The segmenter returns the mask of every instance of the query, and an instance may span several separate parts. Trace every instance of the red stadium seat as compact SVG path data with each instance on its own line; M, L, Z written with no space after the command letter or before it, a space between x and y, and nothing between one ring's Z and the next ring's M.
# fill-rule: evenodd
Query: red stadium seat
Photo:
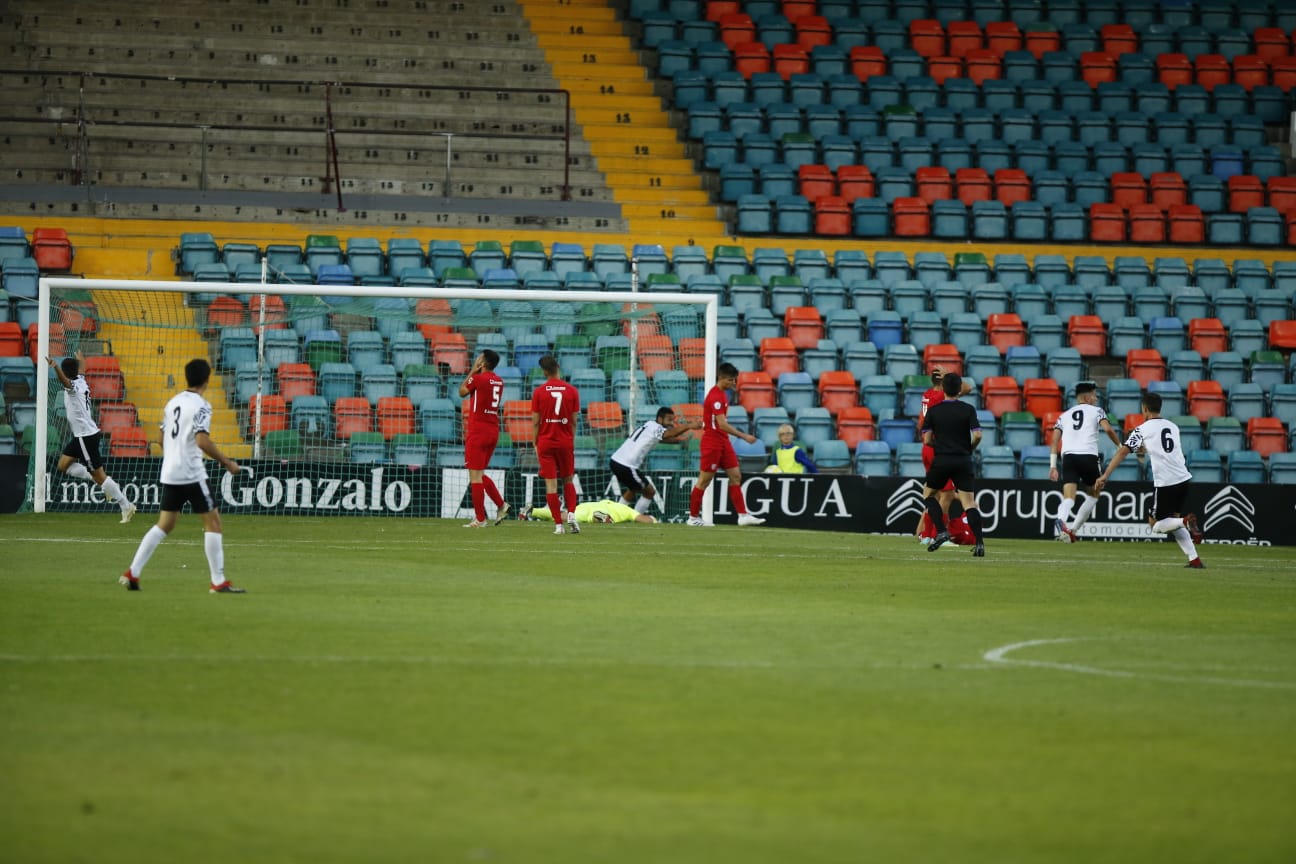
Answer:
M110 436L110 447L108 455L114 458L138 458L150 456L150 442L144 429L137 426L120 428Z
M1287 434L1282 421L1275 417L1253 417L1248 420L1246 426L1246 432L1248 448L1257 452L1266 459L1274 453L1287 452Z
M1222 387L1217 381L1206 380L1189 382L1186 391L1189 413L1203 423L1213 417L1227 416L1226 398Z
M1036 416L1042 418L1049 414L1055 415L1063 410L1063 403L1062 392L1057 381L1052 378L1034 378L1025 380L1022 390L1025 409Z
M1137 35L1131 25L1123 23L1103 25L1100 30L1103 46L1103 51L1115 57L1129 53L1137 53L1139 44Z
M1250 92L1255 87L1269 84L1269 64L1263 57L1256 55L1240 55L1233 58L1233 81Z
M62 324L58 322L50 322L47 356L52 358L65 356L69 353L67 349L65 332ZM27 336L28 354L36 365L45 362L43 357L39 356L39 339L40 329L38 323L34 322L27 327Z
M761 340L759 351L761 370L774 379L787 372L793 372L800 371L796 346L791 338L783 337L766 337Z
M1076 349L1082 357L1104 356L1106 352L1106 328L1101 318L1094 315L1072 315L1068 323L1068 336L1070 346Z
M963 358L956 345L945 343L927 344L923 350L923 368L926 374L930 375L933 368L940 367L943 371L959 374L963 374Z
M738 401L749 413L758 408L772 408L777 406L778 398L775 386L770 374L763 371L743 371L738 374L737 384L738 394Z
M263 435L269 432L286 430L289 426L289 419L286 404L283 398L277 394L263 394L259 396L254 394L250 399L246 420L244 437L253 438L257 427L258 405L260 403L260 430ZM361 397L359 401L364 403L367 412L369 402Z
M1045 53L1059 51L1061 44L1060 35L1056 29L1026 31L1023 42L1023 48L1033 54L1040 61Z
M1186 184L1182 176L1176 172L1158 172L1152 174L1149 180L1149 192L1150 202L1164 211L1168 210L1171 206L1185 204L1187 200Z
M371 431L371 412L368 399L364 397L341 397L334 404L334 424L336 436L341 439L349 439L353 433Z
M1296 350L1296 320L1275 320L1270 322L1268 333L1268 340L1269 348L1274 350L1289 351Z
M17 322L3 320L0 324L0 357L20 357L25 355L25 341L21 327Z
M832 195L824 195L814 201L815 223L815 233L820 235L837 236L845 236L851 234L851 207L844 197Z
M705 375L706 356L705 351L705 339L698 337L686 337L679 340L679 354L681 368L690 379L703 379Z
M826 165L806 164L798 167L798 182L799 194L813 203L822 196L836 194L836 180L830 168Z
M112 436L121 429L135 427L139 422L137 407L133 402L103 402L98 407L98 425L105 435Z
M822 371L818 384L820 405L828 410L835 417L844 409L856 407L858 403L858 388L856 380L848 370Z
M388 442L397 434L414 434L417 430L416 412L412 402L404 396L379 397L376 413L376 422L377 430Z
M994 174L994 183L996 198L1006 206L1010 207L1013 203L1031 200L1031 184L1028 176L1022 169L1012 168L1002 168L996 170Z
M1198 244L1204 243L1205 238L1205 221L1200 207L1192 204L1172 205L1168 208L1169 238L1171 243Z
M1100 83L1113 82L1118 80L1119 76L1116 56L1102 51L1095 51L1081 53L1081 78L1092 87L1096 87Z
M1125 242L1127 238L1127 223L1125 211L1119 204L1101 202L1090 205L1090 239L1099 242Z
M620 431L624 434L624 416L620 403L613 401L591 402L586 409L586 420L591 432L610 433Z
M786 310L784 320L784 331L797 349L815 348L824 335L824 324L819 310L813 306L793 306Z
M1115 172L1110 176L1111 202L1124 207L1147 203L1147 185L1142 175L1136 172Z
M640 368L650 380L659 372L676 368L674 346L670 337L663 334L647 334L639 336L637 343L637 353Z
M947 79L964 77L964 62L961 58L949 56L928 57L927 64L927 73L939 86L943 86Z
M501 413L501 431L507 433L514 442L532 441L535 433L532 418L532 408L530 400L509 400L504 402Z
M875 420L869 408L865 406L842 408L838 414L837 437L845 442L852 453L860 440L875 440L877 433Z
M755 73L770 72L770 56L766 46L758 42L744 42L732 48L734 56L734 69L740 73L746 78L750 78Z
M1228 350L1228 333L1221 320L1217 318L1197 318L1188 321L1189 348L1208 358L1211 354Z
M893 231L896 236L908 236L923 237L930 236L931 226L929 205L922 198L914 197L901 197L894 200L892 207L894 219L894 226Z
M959 200L970 207L975 201L986 201L992 199L991 183L987 173L983 168L958 168L955 173L956 194Z
M1164 359L1158 349L1148 348L1142 349L1132 349L1127 352L1125 360L1126 377L1132 378L1138 381L1142 387L1146 388L1151 381L1165 381L1166 367Z
M1193 83L1193 68L1187 56L1181 53L1165 53L1157 56L1156 62L1159 81L1167 87L1172 90L1181 84L1188 84Z
M1027 334L1026 329L1019 315L1015 313L993 313L988 316L986 325L987 343L996 347L1002 355L1010 347L1023 346L1027 344Z
M781 7L781 14L790 21L797 22L802 16L815 16L817 9L817 3L813 0L782 0Z
M1285 92L1289 92L1296 87L1296 56L1274 58L1270 63L1271 83Z
M1022 396L1016 379L1010 376L990 376L983 379L980 386L983 408L988 410L997 418L1008 412L1022 411Z
M849 55L851 72L863 82L872 76L886 75L888 70L888 60L881 48L874 46L852 46Z
M945 32L939 21L932 19L919 19L911 21L909 27L910 47L920 55L927 58L947 55Z
M724 16L737 14L741 12L741 4L740 0L707 0L705 16L707 21L718 23Z
M461 333L434 333L435 338L429 336L431 359L432 365L438 365L445 364L450 373L460 375L467 373L469 362L469 357L466 341Z
M264 320L265 328L269 330L286 329L288 318L287 311L282 297L278 295L264 295ZM259 336L262 318L262 295L254 294L250 299L248 305L248 323Z
M794 15L784 12L785 16L795 24L797 43L807 51L811 51L816 47L831 45L833 41L833 30L827 19L822 16L816 15L812 11L808 14ZM812 2L804 5L813 10L815 4Z
M973 83L979 86L988 80L999 80L1002 76L1002 56L998 51L989 49L977 49L968 52L964 60L966 75Z
M1264 27L1255 29L1253 34L1254 54L1268 61L1289 56L1291 52L1291 42L1287 33L1280 28L1272 27Z
M752 18L744 13L738 12L720 16L718 22L719 38L734 52L741 45L754 43L756 39L756 29Z
M915 181L917 196L931 204L939 200L946 200L952 198L952 183L949 171L943 166L921 166L915 169Z
M311 396L316 394L316 376L309 363L281 363L276 371L279 395L289 404L298 396L306 395Z
M86 379L92 398L96 400L118 401L124 398L125 392L124 378L119 365L118 359L114 356L93 356L85 358L80 370Z
M986 23L984 29L986 49L1000 58L1008 51L1014 51L1022 49L1022 35L1017 23L1010 21L994 21Z
M208 332L226 328L245 326L247 319L246 308L242 302L234 297L221 295L213 298L206 308L206 324Z
M1265 205L1265 190L1264 185L1258 177L1251 175L1235 175L1228 178L1227 182L1228 194L1228 208L1230 212L1239 213L1245 213L1250 207L1261 207Z
M1139 204L1129 207L1129 240L1135 243L1158 244L1166 242L1166 221L1165 212L1155 204Z
M949 22L946 28L948 43L948 55L957 58L966 58L971 51L984 49L984 36L979 23L975 21L962 20Z
M806 49L796 44L778 44L773 46L772 53L772 70L786 81L794 74L807 74L810 70L809 56Z
M1213 91L1215 86L1232 82L1232 73L1228 59L1220 54L1201 54L1194 59L1194 78L1196 83L1208 91Z
M858 198L871 198L875 196L875 182L870 170L866 165L844 165L839 167L837 171L838 193L843 200L850 204Z
M1296 177L1286 176L1272 176L1266 182L1267 204L1285 214L1296 209Z
M32 233L31 249L32 255L41 271L64 271L71 269L73 257L73 250L66 231L61 228L35 228Z

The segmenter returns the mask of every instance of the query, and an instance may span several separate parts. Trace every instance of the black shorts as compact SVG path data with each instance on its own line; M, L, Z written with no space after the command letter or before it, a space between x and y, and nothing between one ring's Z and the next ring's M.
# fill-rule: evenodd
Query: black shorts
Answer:
M1064 454L1062 458L1060 477L1063 484L1075 484L1085 487L1092 487L1102 472L1099 458L1097 454Z
M963 492L975 492L975 477L971 455L958 455L937 453L934 457L925 479L926 486L934 490L942 490L948 482L952 482L957 490Z
M1154 521L1160 521L1183 513L1189 490L1189 481L1173 485L1154 488Z
M89 436L72 438L64 448L62 453L85 464L92 473L102 467L103 463L100 451L101 432L97 432Z
M623 491L630 491L637 494L641 494L645 487L651 487L651 482L642 476L639 470L610 459L609 462L610 470L617 479Z
M216 503L205 480L194 483L177 485L161 484L160 511L180 512L187 502L190 506L194 514L203 514L217 509Z

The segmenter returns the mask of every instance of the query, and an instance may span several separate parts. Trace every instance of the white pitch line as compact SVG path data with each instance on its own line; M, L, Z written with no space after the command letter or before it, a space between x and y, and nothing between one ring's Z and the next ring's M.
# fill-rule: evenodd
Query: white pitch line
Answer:
M1065 644L1093 640L1080 637L1030 640L1006 645L986 651L982 658L990 664L1048 669L1113 678L1142 679L1181 683L1195 683L1225 686L1296 690L1296 683L1213 677L1191 676L1109 669L1079 664L1009 658L1008 654L1023 649L1045 645Z

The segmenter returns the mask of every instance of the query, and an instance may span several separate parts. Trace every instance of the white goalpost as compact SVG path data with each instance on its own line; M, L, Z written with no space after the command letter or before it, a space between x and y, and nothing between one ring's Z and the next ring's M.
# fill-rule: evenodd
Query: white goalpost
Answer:
M639 291L639 262L631 260L631 291L292 284L115 280L45 277L39 280L34 446L31 506L35 512L46 512L50 493L51 445L58 445L58 427L51 428L60 408L46 357L75 353L77 343L69 328L62 345L55 343L67 295L89 293L101 321L97 337L106 355L122 354L122 367L134 390L128 394L139 407L139 426L148 432L157 426L161 406L183 386L183 365L195 356L213 357L213 367L223 374L231 405L221 406L208 394L219 415L223 406L236 420L238 438L233 444L244 458L266 459L266 438L261 411L275 379L277 365L267 356L267 333L287 327L266 310L281 303L291 316L310 303L318 304L315 314L360 319L381 300L405 301L411 317L398 323L416 332L422 322L414 311L418 301L444 301L457 311L465 301L487 301L495 311L503 304L533 304L535 335L546 332L548 304L568 304L579 311L598 306L608 311L598 323L628 337L629 393L623 433L636 426L638 409L653 402L641 390L639 336L661 325L657 313L666 308L691 310L703 348L702 394L714 386L718 352L718 299L714 294ZM235 369L219 367L221 356L217 346L223 327L212 314L212 297L250 298L242 327L255 333L255 397L236 404L232 391ZM452 316L445 330L468 333L466 346L473 353L497 343L478 338L492 329L479 318L467 325ZM452 400L461 376L443 373L442 394ZM696 379L689 379L689 403L699 403ZM706 496L704 517L710 520L714 510L713 495ZM120 348L134 345L137 354L147 358L130 360ZM224 448L231 439L219 440L213 428L213 438ZM147 375L139 375L140 365L148 364ZM498 340L504 329L501 322L494 335ZM685 365L676 358L675 370ZM385 350L392 356L390 339ZM349 345L350 332L342 331Z

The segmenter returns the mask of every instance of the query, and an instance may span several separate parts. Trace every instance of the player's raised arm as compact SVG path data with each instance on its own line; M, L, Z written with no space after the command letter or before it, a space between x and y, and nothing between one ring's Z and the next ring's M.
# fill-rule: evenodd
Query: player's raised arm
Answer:
M60 365L47 355L46 360L48 364L55 372L61 385L65 390L71 386L71 382L63 371Z

